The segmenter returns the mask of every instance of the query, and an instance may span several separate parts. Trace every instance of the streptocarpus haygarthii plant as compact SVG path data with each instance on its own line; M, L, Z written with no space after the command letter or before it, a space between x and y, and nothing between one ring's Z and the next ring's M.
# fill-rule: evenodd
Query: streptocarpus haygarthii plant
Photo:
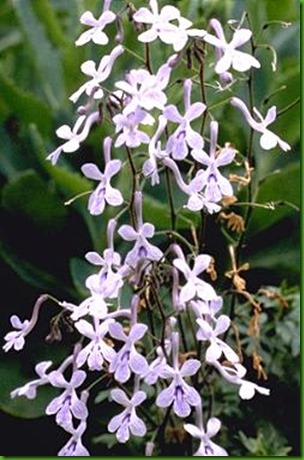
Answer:
M38 378L11 392L11 397L24 396L33 400L41 385L50 385L61 390L61 394L49 402L45 412L71 437L59 452L59 456L89 456L89 449L83 445L82 437L90 420L90 389L106 379L109 399L123 406L123 410L106 421L108 431L120 443L126 444L133 436L142 437L146 455L162 454L167 423L200 441L194 456L227 456L227 449L210 440L220 431L221 421L210 413L207 420L209 375L238 386L240 399L251 399L255 392L269 396L269 390L244 378L247 372L236 344L228 334L232 320L226 307L227 295L216 283L214 254L204 253L204 226L208 215L214 215L237 200L237 191L229 179L230 168L240 168L241 162L236 162L238 139L227 139L224 146L218 143L221 119L216 119L206 97L204 69L206 50L214 57L214 79L220 78L220 89L229 92L226 103L237 123L247 122L253 136L254 132L261 134L260 147L266 151L277 146L286 152L291 146L267 128L276 118L276 106L271 107L264 118L255 107L249 107L229 88L230 82L247 80L248 72L258 71L262 65L252 53L239 49L252 39L252 31L239 22L235 24L229 41L219 20L212 18L208 30L192 27L192 22L183 17L176 6L159 4L157 0L145 1L136 11L130 4L118 11L114 1L106 0L97 19L90 10L83 13L79 21L88 28L76 39L76 46L100 46L100 62L85 61L80 70L89 78L69 98L74 104L83 103L76 110L78 117L74 124L61 126L55 133L65 141L46 158L56 167L60 167L60 156L77 151L93 130L97 132L106 119L111 129L101 141L103 152L100 164L86 163L81 167L82 175L95 182L88 201L88 212L93 216L108 215L105 211L111 208L111 217L107 223L107 239L102 254L89 248L85 258L97 271L86 278L87 297L78 304L71 299L58 301L78 335L77 345L59 366L47 360L36 365ZM166 198L171 215L171 226L165 231L157 227L157 217L145 213L145 202L148 189L165 185L168 191ZM15 315L10 319L14 330L6 334L4 349L20 351L25 345L25 339L36 324L42 299L35 305L32 319L22 321ZM116 72L120 60L130 51L124 44L122 26L138 41L138 51L145 49L144 62L122 74ZM234 259L230 296L242 295L251 301L257 315L260 308L245 288ZM185 211L193 217L187 219L195 244L178 229L177 216ZM166 52L166 57L157 69L153 64L151 44L160 44ZM195 58L194 76L180 79L187 54ZM106 34L116 23L120 43L113 46ZM118 178L131 177L131 190L120 191ZM178 194L181 209L174 204L174 189ZM250 143L250 152L242 159L252 162L253 153ZM173 96L172 88L178 88L179 99ZM185 323L190 324L191 335L185 328ZM200 224L195 228L197 220L192 216L199 216ZM249 206L254 202L249 192ZM127 12L130 22L123 20Z

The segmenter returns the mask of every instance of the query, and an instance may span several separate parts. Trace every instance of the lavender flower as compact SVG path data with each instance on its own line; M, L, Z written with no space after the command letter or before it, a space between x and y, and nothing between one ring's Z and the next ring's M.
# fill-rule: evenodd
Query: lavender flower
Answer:
M142 196L141 192L135 192L135 203L137 219L137 229L135 229L129 225L122 225L118 231L119 235L126 241L136 241L132 250L126 255L125 264L133 268L135 268L141 260L159 261L163 255L162 251L148 242L147 239L153 237L154 233L154 225L147 223L143 223L142 218Z
M194 258L194 262L193 269L190 269L189 265L188 265L182 252L179 252L179 257L173 260L174 266L184 274L186 281L186 285L182 286L179 297L179 302L182 303L189 301L196 297L196 296L203 300L211 300L217 296L212 286L198 277L198 275L207 269L210 264L211 260L211 256L201 254Z
M116 432L116 438L120 443L124 443L128 441L130 437L130 431L133 435L143 437L146 433L146 427L144 422L137 416L135 408L141 404L146 398L145 392L141 391L136 391L133 395L131 399L129 399L124 391L120 389L115 389L111 391L111 396L114 401L124 406L125 408L122 413L112 418L108 425L108 431L112 433Z
M274 122L276 118L276 107L272 106L267 112L265 119L258 110L254 107L253 109L254 113L259 120L258 122L253 118L245 104L242 100L236 97L232 97L230 101L231 104L239 109L243 114L247 122L251 128L263 135L260 138L260 146L265 150L270 150L278 145L284 151L289 151L291 148L289 144L282 140L282 139L267 128L270 124Z
M197 339L204 341L210 341L210 345L206 351L206 359L209 363L219 359L223 353L228 361L234 363L239 362L239 357L225 342L218 338L218 336L228 330L230 323L230 318L226 315L220 315L216 320L215 328L213 329L211 325L205 320L199 317L196 321L200 328L197 333Z
M48 377L52 386L59 388L64 388L64 392L59 396L53 399L48 405L46 409L46 414L51 415L56 414L56 423L65 429L69 429L72 425L72 416L79 420L83 420L87 418L88 414L87 408L84 402L79 399L75 390L76 388L80 387L86 378L86 373L80 369L73 372L70 382L66 380L62 372L58 370L50 373Z
M97 292L92 289L91 295L83 301L78 305L63 301L60 304L62 307L72 312L71 317L72 321L76 321L80 318L88 314L99 319L105 319L108 313L108 305L104 298L103 293ZM91 287L89 283L87 287Z
M65 427L66 431L70 433L72 436L66 444L62 448L58 453L58 456L90 456L89 452L83 445L82 440L82 436L86 429L87 423L86 419L82 419L76 428L72 425ZM89 394L86 390L81 393L81 401L86 404Z
M116 322L109 325L109 332L112 337L125 343L124 344L111 362L109 368L109 372L113 372L116 380L122 383L124 383L129 380L132 372L138 375L142 375L146 373L148 369L148 365L146 359L138 353L135 347L135 343L143 337L149 327L143 324L135 324L132 326L128 336L124 331L120 323Z
M173 402L173 411L180 417L187 417L191 411L191 406L197 406L201 400L198 392L184 381L184 378L195 375L201 366L201 362L195 359L190 359L184 362L180 369L178 362L178 356L179 336L178 332L172 332L172 347L173 367L167 365L159 370L159 375L163 378L168 379L168 378L172 379L171 384L158 395L156 401L156 405L160 407L169 407Z
M127 74L124 81L115 82L116 87L124 92L127 96L127 103L124 112L125 114L129 114L139 107L148 111L152 110L154 108L163 109L167 101L167 96L163 91L168 84L172 68L167 63L160 66L160 67L156 75L153 75L145 69L133 69Z
M24 348L25 343L25 339L23 338L27 335L30 325L30 321L26 320L22 322L17 315L12 315L10 319L11 325L18 331L11 331L5 335L4 339L7 343L3 347L4 351L9 351L13 347L17 352Z
M97 68L95 62L91 60L84 62L81 66L81 71L87 76L91 77L91 80L82 85L78 90L71 95L69 99L73 102L76 103L80 96L85 92L89 96L94 92L93 99L101 99L104 94L100 84L108 78L112 70L115 61L124 51L123 46L119 45L114 48L110 54L103 57L102 58Z
M216 73L222 74L228 71L232 67L235 71L244 72L250 69L251 67L260 68L260 64L258 60L251 55L237 50L241 46L250 40L252 33L249 29L239 29L234 32L232 40L228 44L224 35L223 30L220 31L220 37L216 37L208 33L203 38L203 40L221 50L223 54L216 64L215 69ZM220 25L218 22L218 32L220 29Z
M99 181L101 182L96 189L91 195L89 199L88 208L92 215L100 215L104 210L106 202L107 203L113 206L120 206L123 202L123 198L120 191L112 187L110 183L111 178L121 170L121 161L117 159L115 160L110 160L110 153L112 142L111 137L106 137L104 141L105 170L103 174L96 165L92 163L86 163L81 168L82 171L87 178Z
M206 108L205 104L198 102L191 104L191 93L192 83L190 79L186 79L184 83L184 100L185 112L184 116L181 115L175 105L169 105L163 110L163 115L169 120L180 125L169 138L167 143L166 152L172 155L173 158L179 160L184 159L188 154L188 146L193 149L202 149L204 145L204 141L201 135L192 129L190 123L195 119L201 116Z
M148 125L154 125L154 118L146 112L140 108L136 108L134 112L128 113L123 112L114 116L113 121L115 124L115 133L123 132L116 138L115 147L119 147L124 144L129 147L134 148L140 146L142 143L147 144L151 141L149 135L139 129L139 124Z
M90 27L90 29L82 33L79 37L75 42L76 46L81 46L87 43L92 40L95 44L102 45L106 45L109 41L107 36L103 30L106 25L111 23L115 21L116 16L113 12L109 11L104 11L97 20L94 16L91 11L86 11L81 15L80 20L81 23Z
M66 444L60 450L57 455L60 456L90 456L89 452L84 446L82 442L82 436L86 429L87 425L86 420L82 420L79 424L76 429L72 426L66 427L66 431L68 431L72 436Z
M91 264L102 266L102 268L98 274L90 275L86 280L86 285L92 292L103 295L106 298L116 298L123 284L123 280L121 275L118 271L114 273L113 268L117 269L120 267L121 261L120 255L111 248L108 248L104 250L102 258L97 252L90 252L86 254L86 258Z
M78 367L81 367L86 361L90 370L97 371L102 369L104 361L110 362L114 359L116 354L112 347L108 345L104 339L104 337L108 332L110 324L114 323L114 319L107 319L101 323L97 318L94 322L94 326L84 319L82 319L75 323L76 329L85 337L89 338L90 340L89 344L84 347L78 354L76 358L76 363Z
M224 449L213 442L210 439L216 435L220 429L221 425L220 420L215 417L213 417L208 420L207 425L207 430L205 431L202 423L198 426L188 423L184 425L184 429L195 438L200 439L200 444L198 450L192 456L215 456L217 457L228 456L228 454L225 449Z
M218 124L216 121L212 121L210 125L210 157L204 151L195 149L191 153L194 159L200 163L208 166L204 172L200 171L197 174L196 179L199 184L200 182L201 190L204 190L206 200L210 202L216 203L221 200L225 196L233 196L233 189L228 179L225 178L220 172L218 168L221 166L226 165L232 162L236 153L235 149L228 147L221 149L217 155L216 152L216 147L218 132Z

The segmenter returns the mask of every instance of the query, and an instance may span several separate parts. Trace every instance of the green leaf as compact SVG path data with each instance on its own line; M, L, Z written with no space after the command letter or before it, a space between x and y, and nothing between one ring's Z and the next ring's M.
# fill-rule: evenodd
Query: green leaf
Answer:
M2 204L11 211L18 213L25 216L37 225L45 229L59 229L63 224L64 220L67 215L67 211L57 196L49 191L44 182L34 170L27 170L17 174L14 178L3 187L2 196Z
M63 75L60 52L52 46L46 34L44 26L38 19L34 12L32 2L21 0L13 0L13 4L22 28L25 34L27 40L32 50L32 55L38 72L40 76L41 84L46 98L53 109L58 109L62 104L61 100L65 97L63 82Z
M38 388L36 397L34 401L30 400L23 396L12 399L10 396L10 392L26 383L31 379L24 381L24 377L17 362L5 358L5 364L1 362L0 373L1 390L0 393L0 409L5 412L13 416L31 419L44 415L47 404L57 395L58 391L51 387L42 387Z
M252 235L262 231L270 227L285 217L293 216L297 214L297 212L293 206L298 207L300 206L300 165L297 163L288 164L282 171L277 171L268 177L266 177L259 187L255 202L264 204L273 202L275 205L275 210L259 208L254 208L251 219L248 233Z
M74 296L74 292L71 293L67 287L61 283L61 281L51 274L35 266L29 262L23 259L19 256L5 243L0 241L0 255L3 259L20 277L23 280L30 285L43 290L44 291L57 292L61 292L65 295Z
M15 82L6 76L4 71L0 66L0 87L1 85L0 101L4 104L6 111L6 116L13 114L17 115L20 120L26 124L35 123L44 136L49 132L51 122L51 113L49 107L29 92L27 92L16 86Z

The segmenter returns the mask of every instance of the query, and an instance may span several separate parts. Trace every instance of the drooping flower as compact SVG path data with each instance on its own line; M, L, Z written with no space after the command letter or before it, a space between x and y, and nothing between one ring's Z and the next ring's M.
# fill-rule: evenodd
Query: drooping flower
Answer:
M76 103L81 95L85 92L89 97L93 93L94 99L101 99L104 94L100 84L108 78L112 70L112 68L116 60L124 51L123 47L120 44L111 51L110 55L103 56L97 68L96 69L96 64L93 60L89 60L85 62L81 65L81 71L87 76L91 77L91 80L82 85L78 90L71 95L69 99L73 102Z
M198 426L188 423L184 424L184 428L189 434L195 438L199 439L200 443L198 450L192 456L213 456L217 457L228 456L227 451L210 440L217 434L220 429L221 425L220 420L215 417L211 417L207 422L206 431L204 429L202 423Z
M30 325L30 321L26 320L22 322L17 315L12 315L10 319L11 324L17 331L12 331L6 334L4 338L6 342L3 348L6 352L13 348L17 351L19 351L24 348L25 342L24 338L28 333Z
M46 372L52 364L52 361L44 361L39 363L35 366L35 370L39 378L29 382L24 385L24 386L17 388L10 393L11 398L23 396L27 397L29 399L34 399L36 396L38 387L49 383L48 376Z
M138 390L134 394L130 400L122 389L113 389L111 392L111 398L116 402L124 406L125 408L122 413L113 417L108 424L108 431L112 433L116 432L116 438L120 443L124 443L128 441L131 433L136 436L143 437L146 433L146 427L144 422L136 415L136 407L140 405L146 398L146 392Z
M148 328L146 325L138 323L132 326L128 335L124 331L122 325L117 322L109 324L109 332L112 337L120 341L125 342L121 349L117 352L115 357L112 360L109 366L109 372L114 373L114 377L118 382L124 383L129 380L132 372L138 375L144 375L148 369L148 365L146 359L136 350L135 343L143 337Z
M247 371L245 367L239 363L235 363L228 365L223 364L215 360L210 362L229 383L235 384L240 386L239 393L240 398L245 400L250 399L254 396L256 391L261 394L266 395L270 395L270 390L266 388L260 386L254 383L244 379L245 374L246 376Z
M164 109L163 114L167 120L179 124L178 128L170 135L167 142L166 151L168 154L172 154L172 158L179 160L184 159L188 154L188 146L192 149L202 149L204 145L203 137L192 129L190 123L194 120L202 115L206 108L206 105L201 102L196 102L191 105L191 94L192 82L190 79L186 79L184 83L184 100L185 112L184 116L181 115L175 105L169 105Z
M89 134L91 128L94 123L99 121L100 115L98 111L91 113L87 118L86 115L81 115L77 120L72 129L67 125L63 125L59 128L56 131L57 136L62 139L67 141L48 155L47 159L50 160L54 166L57 162L61 153L64 152L70 153L78 150L82 142L86 139ZM82 132L80 130L83 125Z
M97 20L94 16L91 11L86 11L81 15L80 20L81 24L89 26L90 28L81 34L74 44L77 46L81 46L87 43L92 40L95 44L102 45L106 45L109 41L109 39L103 30L105 26L115 21L116 15L112 11L103 11L99 18Z
M247 53L236 50L251 39L252 33L249 29L242 28L235 31L232 40L228 43L225 38L223 31L221 29L220 38L208 33L203 36L203 40L221 50L223 55L218 61L215 67L215 73L222 74L228 71L232 67L235 71L244 72L250 69L251 67L260 68L260 63L255 57Z
M243 114L247 122L251 128L263 135L260 138L260 146L265 150L270 150L278 145L283 151L287 151L291 149L290 145L284 141L282 139L267 128L270 124L274 122L276 118L276 107L272 106L267 112L265 119L258 110L254 107L253 109L254 113L259 120L260 121L256 121L252 116L244 102L240 99L236 97L232 97L230 101L231 105L237 107Z
M63 388L64 390L60 396L54 398L48 405L46 409L46 414L51 415L56 414L56 423L64 428L69 429L72 425L72 419L73 415L77 420L82 420L86 419L88 415L88 411L85 403L77 397L76 388L81 386L86 378L86 373L81 370L75 370L73 373L69 382L65 378L63 374L59 369L50 373L48 377L51 385L57 388Z
M95 191L90 196L88 204L88 209L92 215L100 215L104 210L106 202L107 203L113 206L120 206L123 202L123 198L121 192L111 186L110 182L112 177L120 171L121 167L121 161L117 159L115 160L111 160L110 152L111 150L112 141L110 137L106 137L104 141L105 170L103 174L96 165L92 163L87 163L82 166L81 169L85 176L90 179L96 180L100 182Z

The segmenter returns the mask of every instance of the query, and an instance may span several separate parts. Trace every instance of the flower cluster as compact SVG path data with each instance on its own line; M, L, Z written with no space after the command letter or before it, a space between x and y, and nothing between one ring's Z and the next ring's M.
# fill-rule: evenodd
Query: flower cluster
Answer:
M123 410L108 421L107 429L121 443L126 443L131 436L144 437L148 442L146 452L152 455L160 414L172 412L174 423L200 442L194 456L227 456L227 451L210 440L220 430L221 422L215 416L203 423L204 369L215 370L226 381L239 387L239 397L249 400L257 392L268 396L269 390L245 379L246 370L228 335L231 318L224 312L225 298L217 293L218 289L210 273L213 263L213 255L204 253L201 245L191 246L176 230L170 183L175 187L182 202L181 213L185 210L201 216L218 213L227 201L236 199L228 171L240 165L235 160L237 154L236 139L221 146L218 142L219 126L205 97L198 97L199 84L196 78L185 78L180 85L175 74L184 64L184 55L192 49L202 70L201 51L210 46L210 54L215 47L215 73L223 85L222 90L241 74L261 67L255 56L239 49L251 39L252 32L240 25L234 30L231 41L226 40L223 27L216 18L209 23L215 34L191 26L192 22L182 16L177 7L169 5L160 8L156 0L134 12L130 5L129 15L140 46L145 46L147 59L144 65L119 75L120 64L128 50L124 48L120 14L111 10L111 0L105 0L103 11L97 20L90 10L83 13L79 21L88 27L76 40L76 47L92 43L102 47L111 44L105 30L116 25L119 29L120 43L102 57L98 64L91 60L82 63L81 71L89 79L69 97L75 105L81 97L86 103L77 108L78 118L73 126L63 125L55 132L64 142L47 157L56 168L62 153L76 152L96 125L103 123L102 111L108 110L112 131L104 137L101 164L85 163L81 168L82 174L96 185L88 200L88 212L94 216L102 214L108 206L117 208L117 215L107 222L107 245L101 254L90 250L85 257L95 271L84 282L89 295L79 303L63 300L58 304L69 317L80 338L73 351L58 368L54 368L51 361L41 362L35 367L39 378L11 392L12 397L21 396L34 399L39 386L49 384L62 392L47 405L46 414L55 416L56 423L72 437L59 452L59 456L90 456L82 441L89 415L89 375L98 382L101 376L109 380L108 391L110 400L122 406ZM271 107L264 118L256 108L248 108L242 100L234 96L227 99L227 107L233 106L241 111L251 130L260 133L260 147L266 151L277 146L286 152L291 147L267 127L276 119L276 107ZM150 186L156 188L167 180L173 227L162 233L150 222L144 219L145 190ZM25 339L37 321L36 311L32 318L23 322L15 315L10 319L14 330L5 336L4 350L21 350L25 344ZM149 59L149 45L159 41L168 49L165 61L153 73ZM132 189L126 197L115 185L115 180L132 176ZM192 324L193 336L190 340L181 326L186 319ZM171 92L178 84L182 105ZM234 112L233 116L237 123L243 120ZM162 279L161 270L166 271L167 281ZM118 69L118 76L113 83L114 69ZM147 400L151 409L147 418Z

